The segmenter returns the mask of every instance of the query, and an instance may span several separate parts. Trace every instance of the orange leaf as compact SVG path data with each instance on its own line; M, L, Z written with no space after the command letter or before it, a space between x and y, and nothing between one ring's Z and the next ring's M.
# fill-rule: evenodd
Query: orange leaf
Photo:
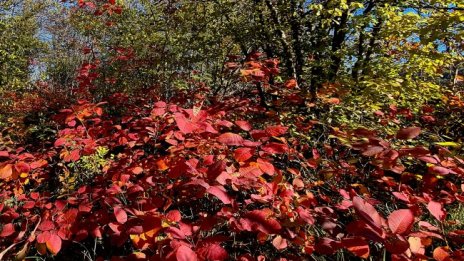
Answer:
M136 167L132 169L132 173L136 175L141 174L143 172L143 168L139 167Z
M338 98L333 97L328 99L328 103L338 105L336 104L340 104L340 99Z
M425 252L424 246L422 243L422 242L421 238L417 237L409 237L408 240L410 247L411 252L415 254L424 254Z
M169 168L164 160L158 160L156 163L157 169L161 171L167 170Z
M295 79L291 79L287 81L284 84L285 88L289 89L293 89L298 86L297 81Z
M4 166L0 169L0 179L6 179L13 175L12 169L12 165L10 164L8 164Z
M450 255L448 250L447 247L437 247L433 252L433 258L437 261L445 261L450 260Z
M54 255L55 255L59 252L61 248L62 242L61 238L59 236L55 234L51 234L47 241L46 240L46 245L49 251Z

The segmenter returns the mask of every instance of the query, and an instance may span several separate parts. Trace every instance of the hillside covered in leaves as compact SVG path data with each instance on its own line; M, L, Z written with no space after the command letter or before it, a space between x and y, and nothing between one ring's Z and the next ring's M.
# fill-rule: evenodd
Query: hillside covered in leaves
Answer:
M329 0L222 0L200 1L168 0L5 0L0 2L0 260L244 260L413 260L464 261L464 4L460 1L430 0L383 1Z

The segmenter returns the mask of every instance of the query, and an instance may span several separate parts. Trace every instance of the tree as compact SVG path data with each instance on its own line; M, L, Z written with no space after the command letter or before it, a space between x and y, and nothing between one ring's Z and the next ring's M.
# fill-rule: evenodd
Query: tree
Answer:
M39 27L35 13L43 7L39 4L32 1L7 0L0 3L0 91L11 91L24 88L29 85L33 72L33 64L39 53L43 50L44 46L37 36Z

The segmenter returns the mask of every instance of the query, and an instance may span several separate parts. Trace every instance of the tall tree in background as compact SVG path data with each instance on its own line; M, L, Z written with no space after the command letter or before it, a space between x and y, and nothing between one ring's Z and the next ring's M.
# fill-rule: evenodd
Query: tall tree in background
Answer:
M38 34L39 26L36 19L35 13L41 10L44 7L39 3L31 1L7 0L0 2L0 91L21 89L27 86L34 72L30 69L32 64L45 47L38 38Z
M2 81L16 84L27 79L30 73L27 62L37 53L39 43L46 44L48 51L42 52L39 60L41 77L57 90L63 91L72 98L84 84L74 81L81 71L91 75L91 92L97 100L106 95L119 91L129 92L139 89L158 88L167 96L173 89L194 88L188 81L193 77L200 78L214 89L214 93L231 93L223 66L230 55L248 56L254 52L260 51L270 58L280 58L283 77L296 79L304 97L315 100L318 92L325 86L336 84L351 91L352 99L374 109L387 100L401 103L420 102L439 97L441 92L449 86L455 86L462 64L463 6L450 1L398 1L390 0L380 1L330 0L316 1L294 0L289 1L275 0L233 1L228 0L200 1L171 0L167 1L134 0L106 1L65 1L64 5L46 1L22 1L21 7L12 8L14 2L10 1L3 5L4 10L17 10L18 15L7 15L8 11L3 11L2 22L12 18L3 34L10 34L2 38L3 57L11 57L2 65L16 71L3 74ZM20 23L25 23L20 35L11 34ZM12 59L15 52L4 48L15 48L21 52L18 59ZM29 15L38 6L47 6L44 11ZM377 97L367 104L364 97Z

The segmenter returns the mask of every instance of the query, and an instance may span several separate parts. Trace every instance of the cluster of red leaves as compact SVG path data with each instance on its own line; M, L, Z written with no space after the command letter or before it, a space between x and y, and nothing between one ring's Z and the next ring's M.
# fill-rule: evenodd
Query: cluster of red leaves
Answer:
M105 13L111 16L113 13L120 14L122 13L122 7L116 4L116 0L77 0L77 5L79 8L88 9L92 11L94 11L94 15L99 16L105 14ZM65 2L68 0L63 0L61 1ZM73 2L72 0L69 2Z
M100 244L93 259L174 260L275 260L304 260L316 255L331 255L340 250L360 258L381 258L383 247L391 260L426 260L431 257L439 261L464 259L464 229L454 229L447 217L447 207L462 203L464 199L464 160L441 146L433 151L423 146L407 146L409 141L421 135L421 128L414 126L401 129L396 135L382 139L380 134L366 129L344 130L333 128L331 141L313 146L299 136L290 134L289 128L277 120L256 121L263 108L247 99L232 98L215 105L204 105L205 95L196 95L201 100L191 108L183 108L178 104L141 98L131 105L124 102L130 97L115 93L107 104L79 103L61 112L55 119L63 125L54 144L30 152L22 148L10 148L0 152L0 257L15 255L21 260L26 253L69 257L72 243L99 239ZM240 57L231 57L225 68L234 71L239 69L245 82L263 83L263 93L284 97L273 102L276 107L289 102L304 103L296 81L291 79L282 84L271 84L271 79L279 72L277 59L262 59L261 53L253 53L241 61ZM112 156L91 183L84 184L67 194L61 194L58 176L84 156L92 155L98 147L106 147ZM94 83L100 76L98 69L101 63L97 60L82 65L78 72L79 96L90 98ZM97 15L122 13L114 0L77 0L78 6ZM378 112L382 125L391 122L401 123L399 117L413 119L411 111L390 106L388 113ZM296 116L292 127L297 133L307 133L320 124L316 121L306 122L303 116ZM133 60L135 55L130 48L114 48L115 54L111 63ZM332 96L339 87L327 85L320 95L326 104L340 104L340 99ZM423 107L422 124L432 124L436 121L430 108ZM111 109L127 112L105 114L105 106ZM107 78L106 83L114 83L116 79ZM452 99L453 105L459 106L459 100Z
M395 260L416 260L429 259L426 255L426 248L433 245L433 240L442 240L448 244L446 248L438 247L433 251L433 257L437 260L459 260L463 258L463 253L460 249L452 253L448 250L450 245L458 248L463 241L464 231L460 229L445 233L443 226L446 221L447 213L444 206L455 204L462 204L464 197L464 185L460 182L464 174L464 162L462 158L456 156L444 147L440 147L434 152L422 146L402 146L394 148L391 143L378 137L376 132L360 129L353 132L345 132L337 131L336 136L345 142L349 140L350 147L370 159L369 165L376 168L369 173L372 177L373 185L381 189L371 191L363 186L358 190L370 198L366 200L359 199L350 201L350 195L345 191L340 191L345 199L340 205L344 209L353 206L361 219L347 225L347 229L350 233L359 234L372 240L383 244ZM387 193L393 196L392 201L406 208L393 211L386 221L372 205L385 204L385 198L375 199L371 197L374 192L383 196ZM407 127L399 130L394 138L401 140L413 139L419 136L422 128L416 127ZM433 217L439 226L435 226L423 219L427 215ZM420 173L412 173L413 170ZM413 226L417 228L412 230Z
M278 65L280 60L273 58L264 59L262 53L257 52L253 52L244 59L240 56L232 55L229 56L229 61L225 63L225 68L230 71L234 71L240 68L240 75L244 81L263 82L267 83L271 76L278 75L280 71Z
M131 241L133 253L100 253L106 258L112 255L125 255L132 259L167 260L225 260L229 258L244 260L285 258L289 260L305 259L314 254L330 255L343 248L357 257L380 256L373 244L384 245L392 260L424 260L432 257L438 260L462 260L464 252L459 249L464 241L464 230L446 231L442 228L448 224L446 206L463 202L464 160L441 147L435 152L421 146L406 146L407 140L417 138L421 131L419 127L403 128L390 140L381 139L376 132L363 129L351 131L333 129L333 142L314 149L289 133L288 128L277 123L260 127L244 119L243 115L253 110L254 105L248 101L227 100L217 106L195 106L191 109L182 108L175 104L159 101L153 104L142 99L136 105L128 108L130 113L122 115L105 115L103 107L113 105L82 102L62 112L57 118L63 125L55 144L44 151L27 152L20 148L0 151L0 245L6 248L15 244L23 246L18 254L35 251L42 255L64 253L73 242L84 242L90 238L100 239L107 250L109 245L122 246ZM66 165L94 152L98 146L106 147L114 157L91 184L83 184L70 194L60 195L53 182ZM297 131L304 132L317 123L298 123ZM381 209L384 204L394 203L394 209ZM370 165L368 171L360 162Z

